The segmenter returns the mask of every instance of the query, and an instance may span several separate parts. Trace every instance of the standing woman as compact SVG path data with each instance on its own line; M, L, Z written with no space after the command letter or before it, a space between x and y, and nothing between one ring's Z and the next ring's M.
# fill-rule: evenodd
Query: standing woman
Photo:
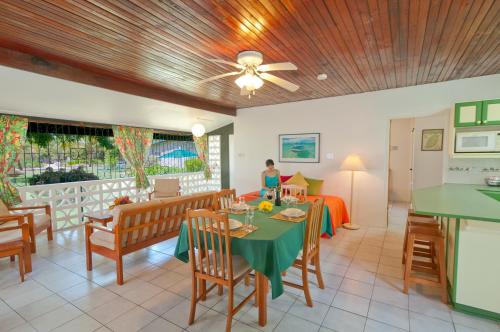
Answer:
M281 183L280 174L279 170L275 169L274 166L274 162L272 159L268 159L265 163L267 168L263 171L261 176L262 188L260 192L261 197L265 195L268 190L278 187Z

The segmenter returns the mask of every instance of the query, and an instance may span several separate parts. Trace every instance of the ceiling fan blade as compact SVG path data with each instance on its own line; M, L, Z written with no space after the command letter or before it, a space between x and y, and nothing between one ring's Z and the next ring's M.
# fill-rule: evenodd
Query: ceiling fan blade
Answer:
M224 60L220 59L209 59L209 61L217 63L226 64L243 70L244 66L237 63Z
M299 86L295 84L283 79L273 75L266 73L260 73L259 75L261 78L266 80L283 88L292 92L298 91L299 87Z
M228 72L230 73L226 73L210 77L206 79L201 80L196 83L201 84L202 84L207 82L219 79L224 77L237 75L241 73L242 72Z
M263 72L271 71L290 70L297 70L298 68L293 63L289 62L283 62L281 63L277 63L267 64L261 65L257 67L257 70Z

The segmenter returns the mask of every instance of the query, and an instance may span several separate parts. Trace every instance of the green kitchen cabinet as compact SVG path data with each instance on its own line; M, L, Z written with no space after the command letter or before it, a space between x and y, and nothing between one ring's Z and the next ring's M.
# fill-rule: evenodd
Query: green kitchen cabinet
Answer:
M481 118L482 125L500 125L500 99L496 99L492 100L487 100L483 101L482 105Z
M455 104L455 127L465 127L478 126L482 124L482 111L483 101L475 101L473 102L467 102L459 103Z

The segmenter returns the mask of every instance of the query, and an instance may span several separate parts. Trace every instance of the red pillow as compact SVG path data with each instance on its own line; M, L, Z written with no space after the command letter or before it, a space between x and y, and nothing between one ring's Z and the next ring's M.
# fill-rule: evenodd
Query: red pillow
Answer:
M284 183L292 177L292 175L288 175L290 176L280 176L281 183Z

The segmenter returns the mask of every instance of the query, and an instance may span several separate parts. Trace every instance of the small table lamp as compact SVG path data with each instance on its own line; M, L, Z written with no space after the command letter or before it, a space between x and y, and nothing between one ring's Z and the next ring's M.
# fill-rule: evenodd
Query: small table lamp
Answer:
M351 184L350 203L349 212L350 222L343 224L343 227L347 229L355 230L361 227L352 223L352 209L353 195L354 175L356 171L365 171L366 169L363 163L358 155L351 154L344 160L342 164L340 169L343 170L351 171Z

